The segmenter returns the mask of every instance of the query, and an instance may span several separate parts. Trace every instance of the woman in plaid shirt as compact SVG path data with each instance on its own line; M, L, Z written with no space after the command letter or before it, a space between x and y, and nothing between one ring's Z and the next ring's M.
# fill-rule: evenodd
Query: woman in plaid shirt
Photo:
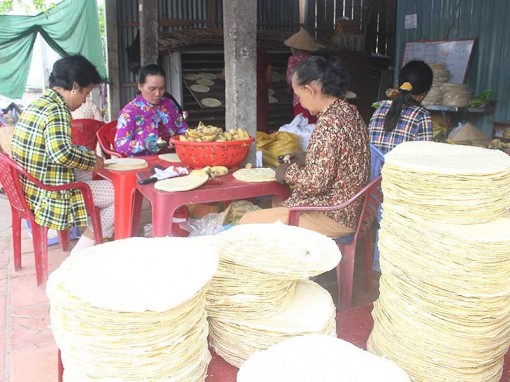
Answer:
M90 186L96 206L100 208L103 237L113 236L113 199L114 191L110 182L106 180L92 181L92 171L100 171L104 166L104 160L93 152L83 150L71 142L71 113L82 105L95 85L101 82L100 76L93 64L80 55L71 55L56 61L49 79L50 89L46 90L42 97L36 100L24 110L15 128L12 143L12 158L32 175L43 183L52 186L70 183L77 180L86 181ZM87 215L83 196L79 190L47 191L38 188L31 182L26 179L21 179L27 201L34 214L37 224L56 230L67 229L74 225L82 226L87 225ZM73 249L72 254L95 243L93 232L90 224Z
M420 104L432 86L433 74L431 68L422 61L409 61L401 70L399 76L399 91L393 101L384 101L372 116L369 124L370 142L385 154L399 144L406 141L431 141L433 137L432 123L430 113Z

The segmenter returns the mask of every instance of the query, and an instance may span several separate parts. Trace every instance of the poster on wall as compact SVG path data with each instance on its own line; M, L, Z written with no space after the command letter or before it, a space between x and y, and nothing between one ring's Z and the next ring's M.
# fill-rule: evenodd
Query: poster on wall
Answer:
M463 40L426 41L406 41L402 65L412 60L422 60L427 63L436 64L444 64L448 69L452 76L449 83L464 83L466 76L473 48L475 43L475 39L467 39Z

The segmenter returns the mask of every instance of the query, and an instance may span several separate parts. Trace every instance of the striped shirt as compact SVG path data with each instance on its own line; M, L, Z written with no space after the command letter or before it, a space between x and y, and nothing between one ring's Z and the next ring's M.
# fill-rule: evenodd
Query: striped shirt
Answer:
M367 127L356 108L345 100L337 99L325 111L320 114L308 145L305 166L300 168L297 164L291 164L285 175L285 180L293 188L292 195L282 204L288 207L308 205L315 206L328 206L337 205L347 201L363 188L368 183L370 172L370 156ZM340 210L327 212L326 215L345 226L355 228L358 222L361 211L361 200L357 200L348 207Z
M95 163L95 154L88 152L84 152L72 144L71 135L71 114L60 95L52 89L45 91L44 95L35 101L24 110L15 128L12 143L12 157L18 163L29 173L43 183L51 186L67 184L75 181L74 168L88 171L93 170ZM48 191L39 188L22 176L22 184L28 204L35 216L36 224L58 230L66 229L74 225L87 225L87 216L83 196L79 190Z
M430 113L423 106L405 106L402 110L400 118L394 130L388 133L384 132L384 119L393 101L383 101L382 105L377 109L372 116L369 124L370 142L376 146L384 155L400 143L408 141L433 141L433 131Z

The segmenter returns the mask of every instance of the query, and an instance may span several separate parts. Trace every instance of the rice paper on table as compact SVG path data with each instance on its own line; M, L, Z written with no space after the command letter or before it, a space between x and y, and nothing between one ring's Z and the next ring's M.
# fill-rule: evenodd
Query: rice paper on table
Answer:
M477 147L418 141L400 144L385 156L385 163L382 170L383 181L384 203L402 206L410 213L417 214L428 220L447 222L461 224L473 224L489 221L506 214L510 206L510 156L498 150L493 150Z
M242 317L210 318L210 343L218 355L222 356L229 363L238 367L253 353L267 348L285 339L304 334L322 334L336 336L336 309L329 292L314 282L302 280L297 283L295 293L290 303L286 309L269 317L248 319Z
M207 341L208 330L205 306L205 292L217 266L217 256L213 247L197 240L177 238L132 238L98 245L67 258L57 270L50 275L47 286L47 292L50 302L51 327L65 366L64 381L94 381L106 378L112 380L151 380L204 381L210 357Z
M393 362L365 351L346 341L329 336L321 335L304 335L285 340L272 346L267 350L254 353L240 368L237 377L237 382L308 382L312 381L331 382L358 382L375 381L410 382L411 380L404 370L399 367Z

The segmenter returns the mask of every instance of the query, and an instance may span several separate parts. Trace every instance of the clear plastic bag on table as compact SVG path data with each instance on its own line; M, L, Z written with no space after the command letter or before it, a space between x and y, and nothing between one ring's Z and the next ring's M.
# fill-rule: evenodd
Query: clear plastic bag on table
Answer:
M303 151L306 151L311 135L316 125L308 123L308 119L301 114L296 115L292 121L288 124L283 125L279 128L278 132L288 132L294 134L298 136L300 140L300 144Z
M261 209L260 207L246 200L240 200L234 201L222 212L216 213L210 213L198 219L190 219L186 222L180 223L180 227L186 231L190 232L190 236L196 236L213 235L226 230L237 224L240 218L247 212Z

